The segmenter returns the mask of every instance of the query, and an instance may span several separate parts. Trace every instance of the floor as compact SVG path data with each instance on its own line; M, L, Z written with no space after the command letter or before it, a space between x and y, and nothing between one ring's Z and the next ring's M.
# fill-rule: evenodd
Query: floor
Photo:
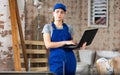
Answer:
M98 75L96 67L96 65L91 66L89 65L83 65L85 64L79 65L78 63L76 71L76 75Z

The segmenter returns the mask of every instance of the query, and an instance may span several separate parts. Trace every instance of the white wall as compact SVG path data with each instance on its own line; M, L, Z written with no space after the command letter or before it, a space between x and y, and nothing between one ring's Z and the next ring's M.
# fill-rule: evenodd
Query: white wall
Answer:
M8 1L10 0L0 0L0 65L2 65L4 63L7 65L10 63L7 62L14 62L11 60L9 61L8 59L13 59L13 55L12 42L11 26L10 16L9 7L9 2ZM24 32L25 21L24 18L25 17L24 12L24 0L18 0L18 3L20 15L21 22L23 31ZM0 66L0 70L7 70L5 69L9 70L13 70L8 68L10 67L9 66L5 67L7 66L3 66L1 68ZM13 66L13 64L10 64L11 65Z

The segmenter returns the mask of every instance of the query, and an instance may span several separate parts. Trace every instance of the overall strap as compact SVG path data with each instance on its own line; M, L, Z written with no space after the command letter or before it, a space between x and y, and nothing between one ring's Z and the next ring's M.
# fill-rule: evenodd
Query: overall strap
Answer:
M57 29L54 23L52 21L52 25L53 29Z
M63 29L68 30L68 28L67 24L63 23ZM54 23L52 21L52 25L53 29L57 29Z
M67 24L63 23L63 28L68 31L68 27Z

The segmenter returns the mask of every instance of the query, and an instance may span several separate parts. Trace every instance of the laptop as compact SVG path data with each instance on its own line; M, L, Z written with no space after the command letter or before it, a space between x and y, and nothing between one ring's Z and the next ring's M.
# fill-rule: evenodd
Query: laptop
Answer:
M71 45L64 45L63 48L67 48L70 49L68 48L72 49L76 49L82 47L83 43L87 42L85 43L87 43L86 46L90 45L92 42L98 30L98 28L94 29L86 30L85 31L82 36L82 37L77 45L69 44Z

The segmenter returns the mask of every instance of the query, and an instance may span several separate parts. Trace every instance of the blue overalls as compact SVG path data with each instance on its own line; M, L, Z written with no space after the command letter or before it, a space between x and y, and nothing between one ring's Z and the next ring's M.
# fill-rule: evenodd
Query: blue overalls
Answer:
M50 71L56 73L58 75L75 75L76 67L76 59L74 54L72 50L68 49L70 50L65 49L61 47L57 48L51 48L50 51L49 63L50 67ZM71 34L69 32L68 27L64 22L63 25L63 29L57 29L54 23L52 23L53 31L51 38L52 43L53 42L57 42L61 41L70 40L72 39Z

